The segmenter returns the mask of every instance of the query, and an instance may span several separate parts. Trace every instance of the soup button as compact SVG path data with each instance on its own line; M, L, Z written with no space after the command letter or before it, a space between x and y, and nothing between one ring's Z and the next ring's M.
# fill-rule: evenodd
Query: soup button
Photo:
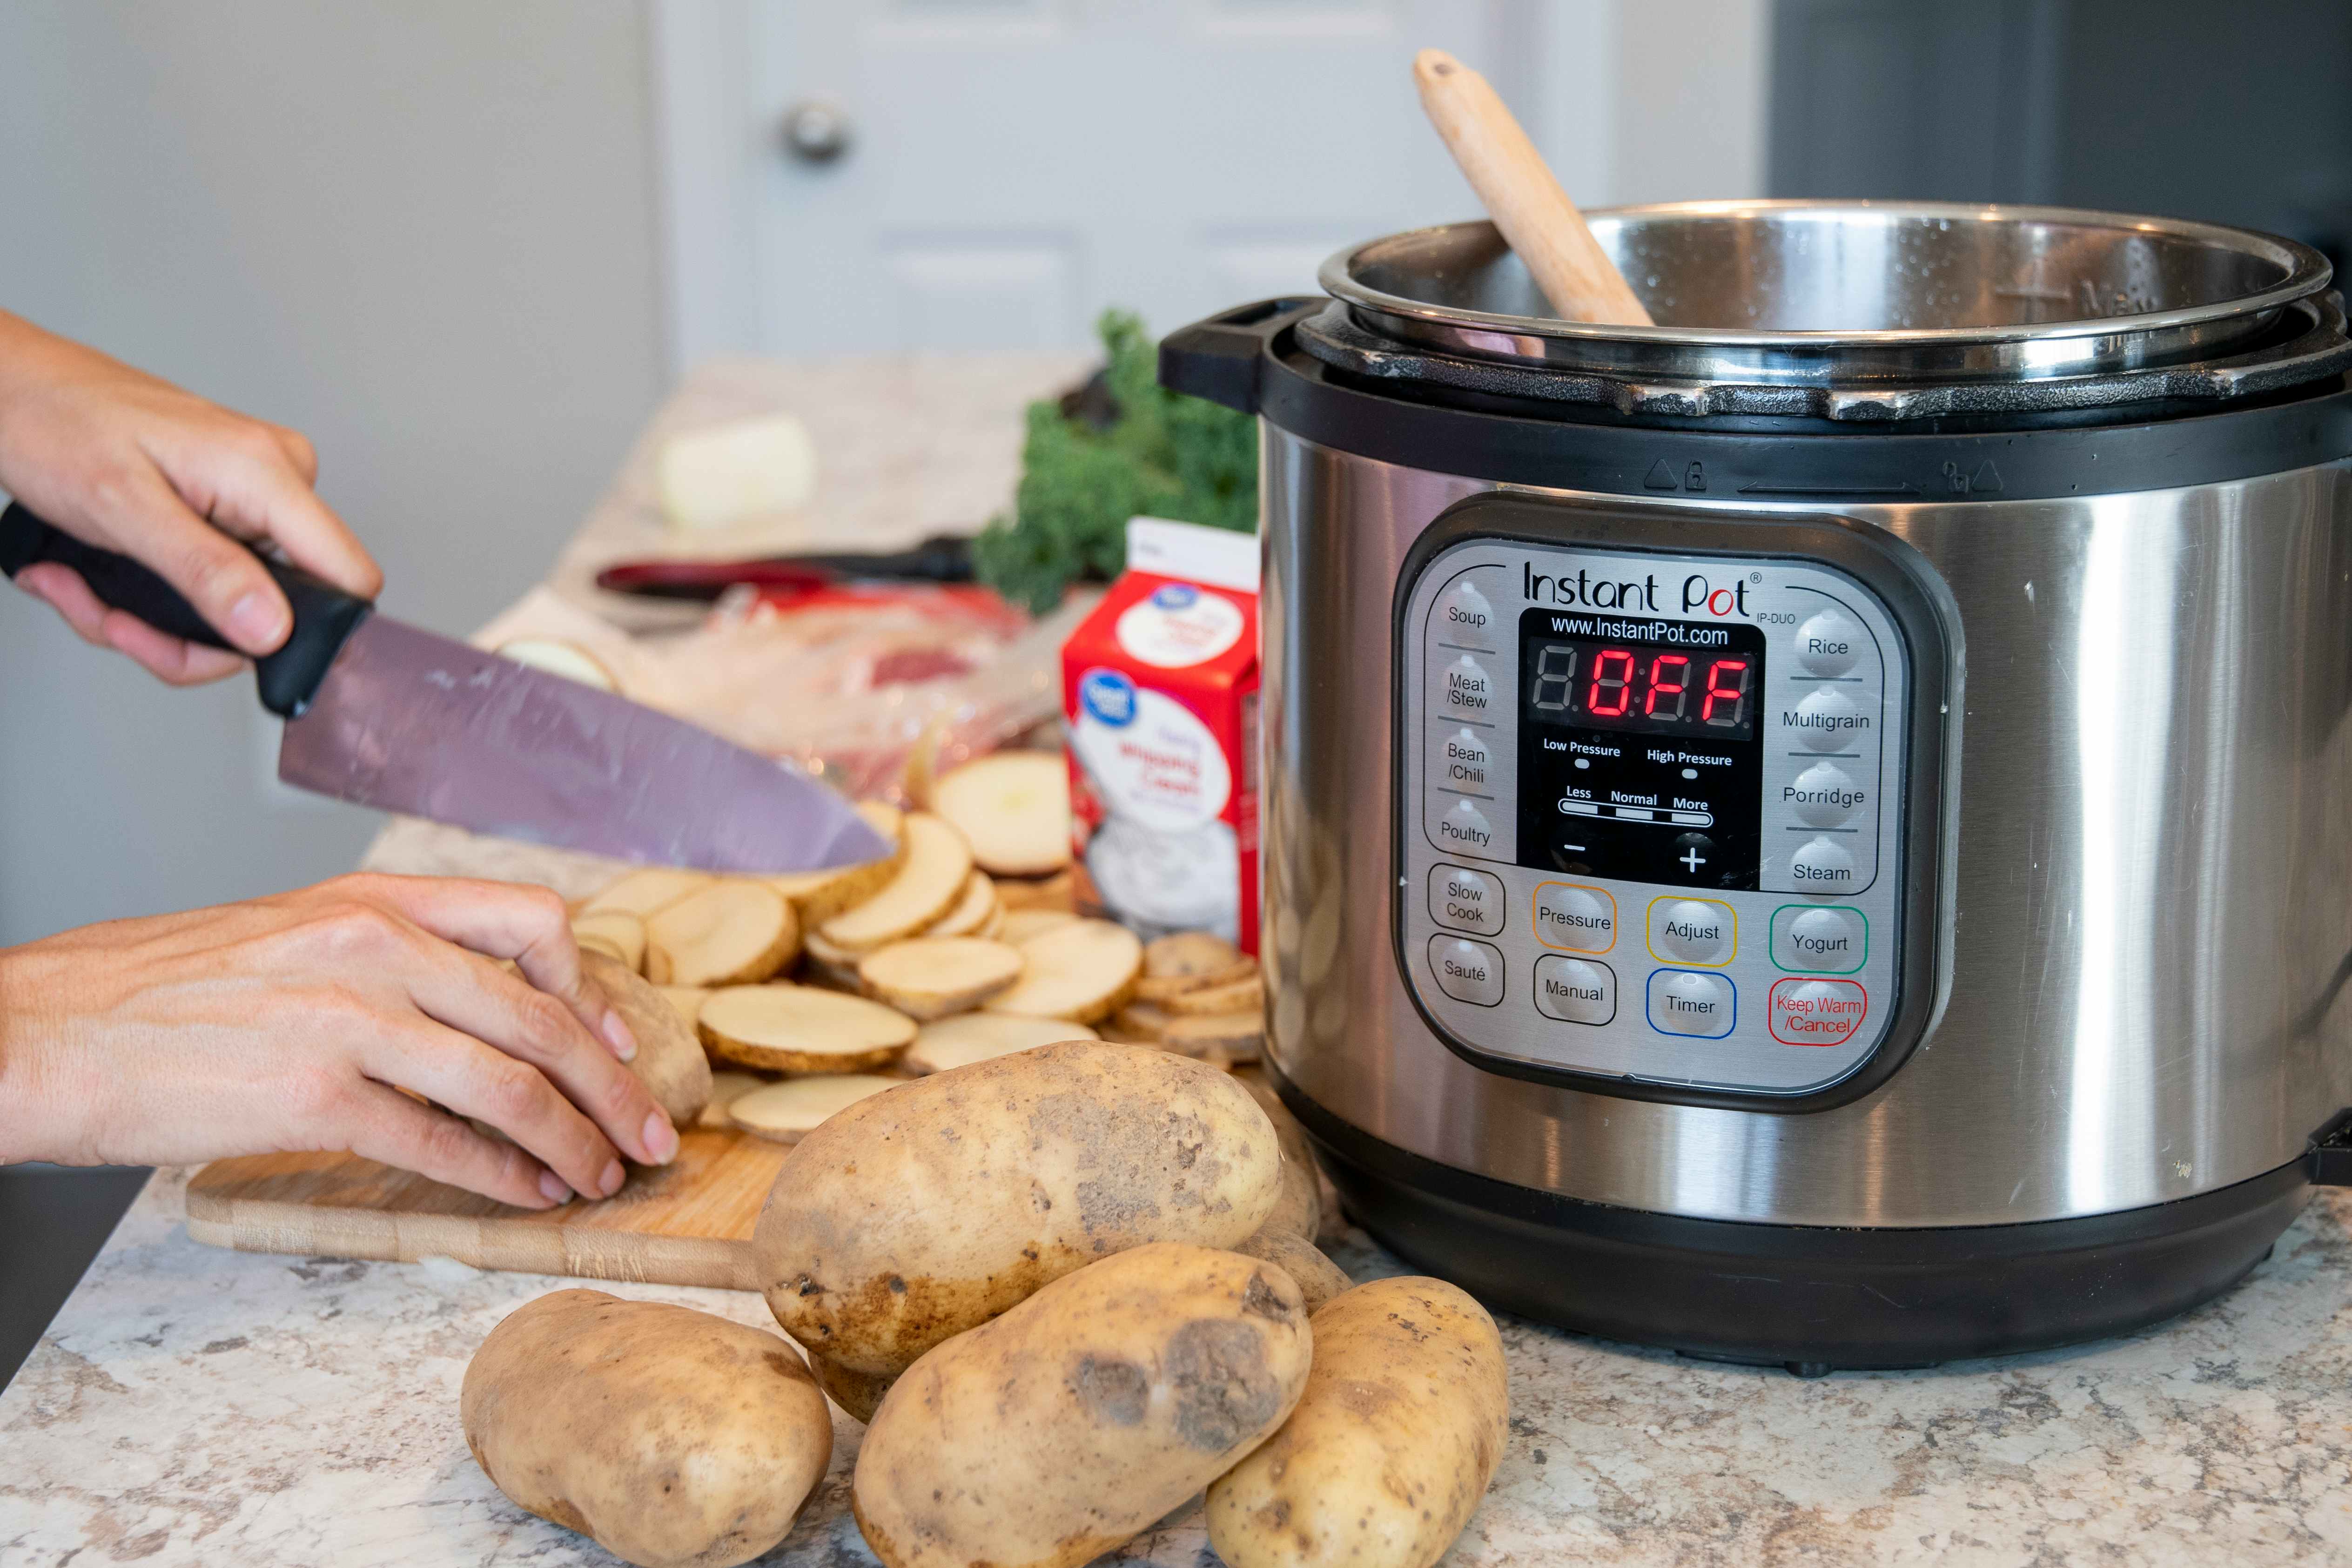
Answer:
M1439 987L1454 1000L1483 1006L1495 1006L1503 999L1504 961L1499 950L1489 944L1463 938L1438 936L1429 942L1429 962Z
M1783 1044L1795 1046L1832 1047L1847 1043L1861 1026L1867 1014L1867 994L1861 984L1846 980L1790 978L1779 981L1771 988L1768 999L1768 1020L1772 1037Z

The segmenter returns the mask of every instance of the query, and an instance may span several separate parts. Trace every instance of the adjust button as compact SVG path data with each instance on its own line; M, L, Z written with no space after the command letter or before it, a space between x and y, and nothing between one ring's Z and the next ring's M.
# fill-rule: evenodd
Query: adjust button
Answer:
M1448 995L1459 1001L1482 1006L1495 1006L1502 1000L1504 986L1504 962L1502 953L1491 944L1458 937L1434 936L1429 943L1429 963L1439 987Z
M1432 752L1433 780L1444 788L1460 792L1481 794L1491 793L1492 754L1490 744L1475 731L1465 725L1439 737Z
M1535 1002L1540 1014L1559 1021L1590 1026L1602 1026L1613 1021L1617 1006L1613 972L1606 963L1549 953L1538 959L1535 967Z
M1533 903L1534 926L1539 941L1551 947L1592 953L1607 952L1615 943L1617 914L1614 896L1601 889L1561 882L1545 882L1537 887Z
M1441 926L1490 935L1501 932L1505 920L1505 890L1501 880L1492 874L1444 864L1432 867L1429 876L1429 902L1432 918Z
M1808 673L1826 677L1844 676L1854 668L1863 652L1864 633L1849 616L1835 608L1826 608L1807 618L1796 630L1794 644L1797 664Z
M1730 905L1717 900L1668 898L1654 899L1649 907L1648 940L1653 955L1663 960L1713 966L1728 963L1737 952L1737 918Z
M1730 1034L1736 1020L1736 989L1726 976L1664 968L1650 974L1647 994L1648 1019L1653 1028L1662 1033L1697 1037L1721 1037Z
M1866 802L1866 793L1843 768L1834 762L1825 760L1812 763L1781 791L1781 803L1805 824L1819 827L1840 826L1851 821Z
M1497 695L1495 681L1485 666L1466 653L1435 669L1436 690L1432 694L1435 711L1444 716L1468 718L1490 722L1494 721Z
M1483 854L1493 847L1494 834L1488 819L1472 800L1465 798L1457 801L1439 816L1434 825L1436 840L1441 844L1467 852Z
M1821 687L1804 696L1793 710L1782 710L1779 715L1780 732L1810 750L1822 752L1855 751L1875 738L1875 718L1861 710L1844 691L1835 687Z

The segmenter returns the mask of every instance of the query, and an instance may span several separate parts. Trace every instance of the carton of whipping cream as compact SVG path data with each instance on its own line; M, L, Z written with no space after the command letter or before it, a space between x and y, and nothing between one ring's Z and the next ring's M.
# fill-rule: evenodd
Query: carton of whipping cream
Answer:
M1149 936L1181 930L1212 930L1255 953L1258 920L1257 739L1259 687L1258 549L1254 535L1139 516L1129 523L1127 569L1063 646L1064 704L1072 784L1074 860L1081 906L1122 921Z

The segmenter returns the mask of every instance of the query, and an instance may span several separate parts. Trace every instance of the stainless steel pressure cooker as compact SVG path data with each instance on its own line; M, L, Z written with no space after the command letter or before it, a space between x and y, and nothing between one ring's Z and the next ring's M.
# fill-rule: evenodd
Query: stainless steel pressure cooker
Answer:
M1517 1310L1600 1334L1801 1371L1921 1364L2121 1332L2214 1297L2256 1265L2320 1182L2344 1178L2352 1059L2352 346L2324 258L2287 240L2198 224L2060 209L1737 202L1594 213L1592 227L1660 324L1607 328L1555 320L1489 225L1460 224L1374 239L1326 264L1326 299L1265 301L1196 323L1162 345L1162 382L1258 414L1262 430L1264 921L1271 1066L1355 1215L1397 1251Z

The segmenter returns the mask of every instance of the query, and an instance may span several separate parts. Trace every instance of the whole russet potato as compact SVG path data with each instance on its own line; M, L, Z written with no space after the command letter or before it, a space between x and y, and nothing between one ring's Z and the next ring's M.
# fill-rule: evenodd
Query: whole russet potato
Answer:
M1312 1314L1336 1296L1352 1288L1353 1280L1310 1240L1277 1226L1278 1215L1233 1250L1275 1264L1284 1269L1300 1288L1308 1311Z
M853 1510L867 1543L888 1568L1071 1568L1117 1548L1228 1468L1278 1426L1307 1383L1311 1338L1297 1287L1277 1268L1232 1253L1169 1243L1135 1247L1049 1285L996 1319L945 1342L916 1363L888 1392L862 1441L853 1483Z
M1450 1284L1428 1278L1393 1278L1359 1286L1336 1297L1313 1315L1314 1361L1303 1397L1274 1437L1207 1488L1206 1513L1211 1545L1231 1568L1431 1568L1468 1522L1487 1489L1507 1438L1508 1394L1502 1345L1494 1321L1474 1299Z
M461 1395L461 1423L472 1454L496 1486L520 1507L584 1535L639 1568L727 1568L756 1557L781 1540L830 1463L832 1429L825 1401L794 1347L772 1333L678 1306L626 1300L593 1289L564 1289L541 1298L510 1313L488 1335L467 1368Z
M1127 1248L1159 1240L1227 1248L1257 1231L1281 1194L1281 1154L1271 1125L1244 1088L1213 1068L1150 1048L1077 1040L1024 1051L922 1078L849 1107L801 1140L780 1169L757 1224L753 1245L768 1303L786 1332L845 1372L891 1378L939 1342L987 1321L1062 1276Z
M693 1029L686 1025L677 1007L657 988L620 962L592 949L581 950L583 971L610 999L635 1038L638 1052L628 1065L679 1129L690 1128L712 1095L712 1076L708 1058Z

